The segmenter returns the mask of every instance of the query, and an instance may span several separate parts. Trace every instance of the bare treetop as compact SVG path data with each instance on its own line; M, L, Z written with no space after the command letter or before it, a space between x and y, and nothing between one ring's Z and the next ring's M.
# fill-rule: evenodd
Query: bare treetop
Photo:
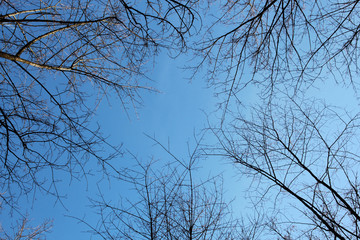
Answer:
M248 1L223 1L217 4L222 11L212 11L213 21L208 29L206 38L200 45L199 53L203 59L199 66L207 63L211 66L207 75L212 83L218 87L218 92L225 92L229 97L236 94L249 83L254 83L261 88L263 95L267 95L277 88L285 89L292 94L303 90L317 81L334 81L348 85L352 84L354 88L358 87L354 79L358 72L358 51L359 14L358 1L300 1L296 0L286 1L281 0L261 1L252 0Z
M0 180L1 196L6 203L12 204L17 196L32 192L36 187L59 197L56 187L57 177L57 170L66 171L73 177L84 175L86 171L84 167L87 159L96 157L104 168L108 159L119 153L119 149L108 146L94 123L90 125L95 109L102 98L116 94L125 109L136 106L141 99L139 89L152 90L144 74L148 65L161 48L182 52L186 49L185 39L191 32L196 17L192 2L188 1L186 5L176 1L153 1L128 3L124 1L50 1L1 1L0 6L0 27L2 33L0 39L0 136L1 140L0 151Z
M360 214L359 209L359 181L358 176L359 162L359 114L350 114L315 101L295 102L292 98L282 101L272 102L271 106L253 108L251 117L238 117L226 131L220 130L214 130L219 139L219 149L214 149L213 154L225 156L241 167L242 173L250 177L253 183L249 190L250 195L258 209L263 203L270 215L267 226L276 234L287 239L356 239L360 238L359 229ZM289 237L285 238L286 233Z

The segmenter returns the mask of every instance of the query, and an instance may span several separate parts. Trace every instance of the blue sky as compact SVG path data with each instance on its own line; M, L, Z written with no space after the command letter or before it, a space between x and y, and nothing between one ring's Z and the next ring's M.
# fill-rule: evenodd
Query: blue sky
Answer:
M187 158L187 145L194 145L194 135L199 134L202 129L208 127L208 120L212 123L217 121L220 112L214 113L218 100L214 95L213 89L207 87L206 80L202 79L200 74L190 81L187 77L190 73L182 69L186 63L186 58L171 59L164 53L157 58L153 69L148 74L154 81L152 86L160 92L141 91L140 94L143 100L143 106L133 109L129 109L128 114L125 113L120 101L115 98L104 99L93 119L99 123L104 134L112 144L123 144L123 150L129 152L146 161L153 157L164 160L169 159L168 155L149 138L145 134L152 136L165 145L169 144L172 152L181 158ZM38 193L35 197L35 202L31 199L23 200L23 204L29 206L28 213L32 225L40 224L44 219L54 219L54 225L52 231L47 235L49 239L88 239L89 235L85 233L89 228L68 216L82 218L95 225L99 218L89 206L88 196L93 197L98 194L97 185L100 176L89 177L86 186L83 178L80 182L76 180L70 182L68 175L64 173L64 180L59 189L68 196L63 201L66 209L52 197ZM247 184L239 181L241 177L231 164L216 158L211 158L201 164L204 167L201 172L205 176L210 173L215 174L222 172L225 174L225 188L228 199L236 198L234 205L234 211L240 215L250 213L241 205L245 202L242 196ZM330 104L352 109L356 108L357 104L351 89L318 82L306 95L323 99ZM102 191L116 201L119 197L128 195L128 187L124 183L112 180L110 186L107 181L101 182ZM127 153L124 157L119 157L115 160L120 161L122 166L134 166L134 159ZM245 91L240 92L242 98L248 103L255 100L253 89L249 88ZM6 219L1 219L2 224L6 225ZM204 140L211 143L211 137ZM7 218L4 213L0 218Z
M120 101L116 98L104 99L93 119L99 123L104 134L112 144L123 144L123 151L129 151L141 159L148 160L153 156L159 159L169 159L168 155L144 134L152 136L165 145L169 143L171 151L177 156L187 158L187 144L194 144L194 135L198 134L202 129L208 127L208 120L215 123L220 112L214 113L218 100L214 95L213 89L207 87L206 80L199 75L190 81L187 77L191 74L181 68L187 63L185 58L171 59L164 53L157 58L153 69L148 74L154 81L152 86L160 92L141 91L140 94L143 100L143 106L133 109L129 109L128 116L124 111ZM78 224L78 221L66 215L82 218L95 225L99 217L89 206L88 196L94 197L98 192L97 188L98 176L88 178L88 185L84 184L83 178L81 182L75 180L70 183L68 175L64 173L64 179L60 189L68 196L63 201L66 209L52 197L42 194L36 194L35 201L31 199L23 200L23 204L29 206L28 213L32 225L36 225L47 219L54 219L54 225L52 231L47 235L49 239L88 239L89 235L83 232L90 229L83 224ZM225 187L228 199L237 198L234 209L236 213L244 214L249 213L242 206L243 202L242 195L246 185L239 181L239 177L231 164L215 158L201 164L205 167L201 170L204 175L209 173L214 174L225 171ZM325 85L319 82L306 94L311 97L323 98L327 103L345 108L354 109L357 105L351 88L341 87L328 83ZM101 186L103 191L115 201L121 196L127 196L127 186L123 183L112 181L109 186L107 181L102 181ZM248 103L255 99L253 90L249 88L245 91L240 92L242 98ZM125 166L134 166L134 159L129 155L115 159ZM0 220L5 226L7 216L3 214ZM205 141L212 142L211 138L206 138Z
M208 88L205 75L201 73L191 80L187 79L191 73L182 69L185 65L189 65L185 57L170 59L164 51L156 58L154 66L147 74L154 81L149 85L160 92L139 91L144 104L134 109L130 107L128 114L124 111L121 101L113 96L109 96L109 102L104 98L92 120L99 123L104 135L108 137L108 141L115 145L123 144L123 151L130 152L139 158L145 161L153 157L165 161L170 158L167 153L158 146L154 146L154 142L145 135L152 136L165 145L177 156L181 158L186 158L188 145L194 146L194 136L198 135L202 129L208 127L208 122L218 124L220 112L215 112L219 99L214 96L214 89ZM29 219L34 227L46 219L54 219L54 225L52 232L47 235L49 239L88 239L89 235L82 233L90 229L69 216L83 218L91 224L96 224L99 217L89 205L88 197L96 198L99 185L106 196L115 201L121 196L130 197L127 184L113 180L109 183L104 180L99 183L102 175L88 176L87 181L83 179L70 181L68 173L63 175L63 182L59 185L61 193L68 195L63 200L64 206L54 198L37 192L35 198L23 199L20 205L27 206ZM243 193L248 183L240 180L240 176L232 164L217 158L210 158L200 164L204 167L200 172L205 176L224 172L225 178L225 189L228 199L237 198L234 204L235 215L250 213L241 206L244 202ZM315 85L306 90L306 97L325 99L324 102L352 111L356 111L359 102L355 97L352 87L342 87L330 81L324 82L317 81ZM255 91L251 86L242 91L238 95L248 106L256 102ZM134 160L128 153L113 160L119 162L121 166L130 167L134 165ZM9 217L3 213L0 217L0 221L5 227ZM208 135L205 139L206 143L213 143L213 139ZM94 175L97 168L96 163L91 162L89 166L95 168Z

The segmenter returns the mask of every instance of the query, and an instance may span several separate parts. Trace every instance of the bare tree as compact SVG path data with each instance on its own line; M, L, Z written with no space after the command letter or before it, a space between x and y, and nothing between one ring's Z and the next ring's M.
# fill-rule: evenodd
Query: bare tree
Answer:
M209 64L210 68L206 76L217 88L219 93L224 93L223 109L228 109L230 97L242 98L239 92L251 83L256 85L260 89L262 97L268 97L276 89L286 89L292 94L303 91L314 83L322 80L327 82L331 81L353 86L357 90L358 84L355 77L359 71L358 58L359 50L358 46L359 34L359 1L331 1L273 0L260 1L256 0L244 0L228 1L224 0L212 3L214 7L223 11L213 11L211 5L207 19L211 19L205 35L196 46L202 46L196 50L202 59L197 66L193 66L197 70L200 66Z
M262 203L269 213L268 228L281 239L360 239L359 223L360 217L359 178L359 127L360 121L359 114L346 113L344 110L328 106L322 103L314 101L296 101L292 98L287 97L273 102L269 105L253 108L252 113L247 116L239 116L227 130L221 129L214 130L219 140L219 148L213 150L212 154L224 156L239 166L243 173L252 178L252 185L249 189L256 206L260 208Z
M126 169L128 176L125 180L130 184L135 193L135 196L127 192L133 198L125 198L116 205L101 194L101 200L92 200L92 204L99 212L100 220L96 226L88 225L96 236L105 239L227 239L255 239L246 236L252 236L251 228L246 231L242 229L239 221L232 218L230 204L223 195L222 177L219 175L201 180L196 169L199 161L198 149L194 150L187 161L181 160L177 158L169 152L171 160L165 165L152 161L148 163L138 160L138 165L136 169ZM80 221L86 223L86 219Z
M244 174L252 180L249 189L250 197L257 208L263 207L269 217L267 221L270 232L280 239L359 239L359 183L358 179L359 159L358 143L359 113L355 114L317 102L300 100L302 93L320 81L325 83L332 82L340 85L351 86L358 98L358 77L359 1L292 1L273 0L265 1L244 1L224 1L218 4L224 11L211 12L215 17L198 52L203 60L194 69L206 64L211 65L208 75L212 84L219 88L218 92L224 93L225 97L223 108L224 112L219 127L213 130L219 141L218 148L214 147L207 153L226 157L238 165ZM246 109L239 105L242 101L241 90L254 83L262 100L257 107ZM234 106L241 109L238 113ZM230 117L225 121L225 115Z
M29 224L29 220L28 218L24 218L18 225L18 226L13 228L14 232L13 233L5 232L1 225L0 228L0 239L3 240L35 240L46 239L46 233L50 231L52 227L52 222L50 221L46 221L42 224L35 227L31 227Z
M153 89L147 84L145 74L148 64L161 48L182 52L186 49L185 39L191 32L196 16L193 7L196 1L187 1L183 3L176 1L150 1L142 2L88 0L80 1L63 0L57 1L13 1L5 0L0 2L1 47L0 52L0 139L0 190L3 201L15 207L18 196L33 193L36 188L59 197L56 186L59 171L68 172L73 178L86 174L85 164L89 158L95 158L105 168L109 159L119 153L119 149L109 145L101 135L97 126L91 122L96 107L103 98L112 95L116 95L126 110L130 106L136 106L141 99L139 89Z

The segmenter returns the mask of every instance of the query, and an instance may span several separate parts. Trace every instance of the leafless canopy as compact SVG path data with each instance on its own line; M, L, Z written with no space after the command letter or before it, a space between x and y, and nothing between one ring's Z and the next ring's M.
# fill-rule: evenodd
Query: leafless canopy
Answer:
M219 128L212 128L220 144L210 150L209 154L224 156L237 164L245 175L249 176L253 185L248 189L257 207L265 205L270 214L268 224L272 232L282 239L359 239L359 166L359 114L355 112L348 113L342 109L329 106L313 99L303 100L311 95L306 91L314 85L322 91L320 83L331 83L338 86L351 86L354 94L358 99L359 49L359 1L331 1L271 0L263 1L233 1L213 2L225 11L213 12L214 20L199 52L203 60L196 68L206 64L211 65L208 75L212 84L218 87L218 91L226 96L223 104L224 113ZM250 84L254 84L262 100L255 106L247 106L243 108L237 104L243 100L244 90ZM240 100L233 105L232 99ZM230 117L225 122L225 115Z
M1 225L0 226L0 239L5 240L30 240L35 239L39 240L46 239L45 234L51 230L52 226L52 221L46 221L42 224L35 227L30 226L29 222L31 221L27 218L24 218L17 226L13 228L13 232L5 232Z
M85 173L84 164L89 157L96 157L103 166L107 159L112 157L103 154L104 142L95 123L89 124L95 107L103 97L111 93L117 95L123 106L134 105L140 100L139 89L151 89L144 76L147 62L153 58L161 47L181 51L186 50L185 37L190 34L196 17L192 1L187 1L185 5L177 1L152 1L140 2L88 0L84 1L74 1L68 0L60 1L2 0L0 4L0 26L1 30L0 45L0 163L0 189L3 200L11 205L19 194L25 194L37 188L58 196L56 188L57 170L64 170L74 176ZM118 149L112 149L112 153L117 153Z
M359 52L358 44L359 22L359 1L343 1L339 0L331 1L275 0L237 0L235 1L214 1L214 5L223 11L210 11L209 16L213 15L213 20L205 38L201 40L199 54L203 60L198 66L209 64L210 68L207 76L214 85L218 88L218 92L225 93L227 99L224 108L228 105L230 97L235 95L249 83L254 83L261 88L263 96L267 96L277 88L286 89L292 94L302 91L316 81L335 81L339 83L352 84L356 89L358 84L354 78L359 72L358 60ZM241 99L241 93L237 96Z
M269 106L254 108L252 117L239 117L227 131L218 130L216 133L221 144L219 150L215 150L215 154L225 156L241 166L242 172L252 178L254 186L250 189L256 203L264 203L263 199L270 199L265 207L275 209L276 215L270 215L269 227L285 239L359 239L360 235L359 166L360 161L359 148L359 130L360 119L358 114L351 115L344 112L340 113L339 109L329 107L314 101L297 103L292 99L287 98L278 101Z
M225 199L221 175L203 179L198 176L197 166L199 161L198 149L190 154L189 160L185 161L178 159L170 153L170 160L165 164L153 161L147 164L139 161L137 169L127 170L128 175L126 179L135 194L128 194L133 198L125 198L118 204L113 203L102 194L100 199L92 201L94 208L98 210L100 218L97 226L92 226L88 223L95 235L104 239L190 239L206 240L213 239L248 239L241 236L251 235L251 228L241 231L240 224L231 218L230 202Z

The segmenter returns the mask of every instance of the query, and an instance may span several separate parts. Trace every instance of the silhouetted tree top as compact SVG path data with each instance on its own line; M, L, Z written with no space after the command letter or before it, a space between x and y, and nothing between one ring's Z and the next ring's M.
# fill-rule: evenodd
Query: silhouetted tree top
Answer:
M263 228L257 222L250 226L244 226L239 218L233 217L231 203L225 196L222 175L208 176L203 176L199 170L201 163L204 159L198 142L194 148L190 148L185 160L177 157L154 138L153 140L168 153L165 159L145 161L134 156L137 163L136 167L127 170L123 178L118 180L124 184L129 184L128 194L121 199L111 200L114 194L109 195L104 193L100 187L98 198L91 197L91 207L97 211L99 217L97 224L91 224L91 219L76 219L87 225L94 236L104 239L137 239L168 240L175 239L194 240L251 239L251 236L258 236Z
M114 95L119 98L124 109L136 107L141 100L140 89L154 90L149 86L145 74L148 65L161 48L180 52L186 49L185 37L189 36L196 19L196 13L190 0L186 4L176 1L152 1L140 2L87 0L83 1L23 1L1 1L0 6L0 25L2 33L0 39L0 142L0 187L2 200L11 205L16 201L16 197L32 192L37 188L59 197L56 187L58 169L67 172L74 178L86 174L85 164L89 158L96 158L103 167L107 166L107 161L119 153L119 149L109 145L101 135L97 126L92 121L94 110L102 99Z
M219 129L213 129L219 140L218 148L213 148L211 154L223 156L237 164L242 173L250 178L252 185L249 189L249 195L259 210L262 206L267 208L268 218L268 227L279 236L289 235L286 239L356 239L360 238L359 227L360 216L359 187L359 137L358 139L360 122L359 114L352 114L340 109L328 106L318 101L298 101L285 97L275 101L270 105L259 106L252 109L252 114L239 116L227 130Z
M268 0L264 1L251 0L247 1L221 1L212 3L223 11L211 11L209 17L210 21L206 36L198 43L202 46L197 53L204 59L194 68L197 69L203 65L209 68L207 76L218 89L218 93L226 93L224 108L228 106L230 97L235 95L250 83L254 83L261 91L263 97L271 95L277 89L285 90L292 94L302 91L316 82L322 81L329 82L329 81L352 86L357 90L358 86L356 79L359 70L358 61L359 50L358 46L359 20L359 10L358 1L334 1ZM238 97L241 98L241 92Z

